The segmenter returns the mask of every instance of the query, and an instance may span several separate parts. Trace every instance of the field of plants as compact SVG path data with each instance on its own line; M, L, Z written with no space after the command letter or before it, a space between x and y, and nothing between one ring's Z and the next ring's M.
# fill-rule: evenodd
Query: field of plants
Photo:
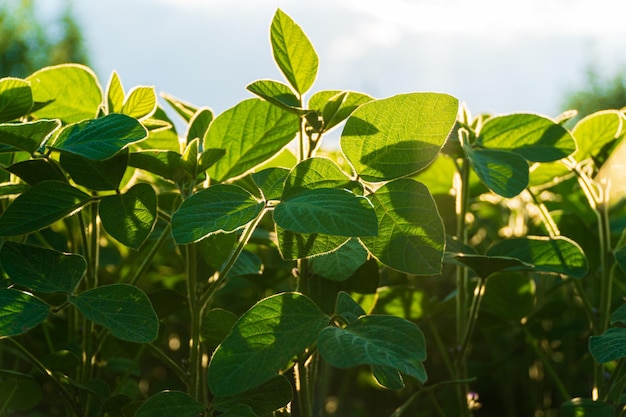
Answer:
M623 111L611 108L579 119L573 110L554 117L530 113L474 114L454 96L436 92L411 92L381 99L344 89L313 91L320 58L302 28L279 9L270 24L270 51L285 80L260 79L245 86L252 96L220 114L147 86L125 87L115 71L104 85L90 68L75 63L46 67L25 78L0 78L0 416L272 417L581 416L626 416L626 224ZM340 131L339 147L327 146L328 132ZM185 131L178 131L170 116L183 119Z

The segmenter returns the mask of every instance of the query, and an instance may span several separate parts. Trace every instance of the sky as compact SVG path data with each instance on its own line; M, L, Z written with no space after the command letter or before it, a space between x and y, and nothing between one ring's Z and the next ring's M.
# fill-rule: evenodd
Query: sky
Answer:
M414 91L437 91L454 95L473 112L507 113L517 111L530 111L556 117L561 111L564 94L583 85L586 70L590 65L609 77L626 66L626 25L623 20L626 4L623 0L316 0L112 0L105 1L73 0L73 9L82 26L94 69L105 86L112 70L117 70L127 90L135 85L149 85L199 106L208 106L218 114L250 96L244 86L257 79L283 79L272 58L268 27L278 6L299 24L312 42L320 59L318 78L311 91L339 89L363 92L378 98Z

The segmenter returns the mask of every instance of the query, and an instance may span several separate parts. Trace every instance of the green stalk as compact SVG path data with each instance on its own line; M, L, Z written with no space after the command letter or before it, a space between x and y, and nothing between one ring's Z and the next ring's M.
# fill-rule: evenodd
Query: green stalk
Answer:
M169 222L164 229L162 233L157 240L152 246L146 255L142 258L142 262L139 267L135 272L128 282L128 283L132 285L136 285L139 280L147 270L155 256L161 248L163 244L170 235L171 225Z
M176 363L166 354L157 347L151 343L145 345L152 354L159 359L175 373L184 384L188 387L190 386L190 379L188 374Z
M198 298L197 285L197 249L194 243L185 246L187 286L187 294L189 303L191 323L189 371L190 375L190 383L189 394L198 401L202 401L202 350L200 344L201 316L201 310Z
M465 331L462 338L456 363L457 365L465 362L465 358L470 341L478 318L480 305L484 294L486 283L486 279L480 278L476 286L469 311L469 318L466 325Z
M299 358L294 368L294 373L296 384L296 389L300 413L300 417L312 417L312 404L311 397L312 387L310 386L309 371L306 361L307 358Z

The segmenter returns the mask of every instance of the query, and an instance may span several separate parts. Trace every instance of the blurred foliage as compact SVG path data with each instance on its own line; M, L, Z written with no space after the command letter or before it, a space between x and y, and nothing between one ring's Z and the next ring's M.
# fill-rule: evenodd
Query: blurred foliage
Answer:
M577 89L575 89L566 94L562 106L563 110L574 109L578 110L577 120L595 112L606 109L620 109L626 106L626 69L622 69L616 73L611 77L601 73L595 66L591 65L587 68L584 85Z
M88 58L80 27L72 11L70 0L63 0L60 12L52 21L48 21L38 13L37 4L44 3L31 0L0 0L0 76L24 77L45 66L71 62L88 64Z

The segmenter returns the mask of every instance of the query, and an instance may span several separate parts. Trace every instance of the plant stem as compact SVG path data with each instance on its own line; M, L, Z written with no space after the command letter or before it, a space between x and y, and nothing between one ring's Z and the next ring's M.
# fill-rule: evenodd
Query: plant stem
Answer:
M185 246L186 267L188 302L189 302L191 326L190 331L190 350L189 365L190 381L189 394L198 401L202 401L202 350L200 344L201 316L201 310L197 290L197 249L194 243Z
M294 368L294 373L296 384L296 389L300 413L300 417L312 417L312 399L311 372L311 368L310 370L311 363L307 364L307 357L300 357L297 362Z
M475 326L479 313L480 304L484 294L486 283L486 279L480 278L475 288L469 312L469 318L461 342L457 359L457 364L463 363L465 361L465 357Z
M128 283L132 285L136 285L139 280L147 270L155 256L158 252L166 240L170 235L171 225L169 222L164 229L162 233L157 240L152 246L146 255L143 257L142 262L137 270L132 277L128 282Z
M161 350L157 347L150 343L145 345L151 353L156 357L162 361L175 373L184 384L188 387L190 386L190 379L188 374L166 354Z

